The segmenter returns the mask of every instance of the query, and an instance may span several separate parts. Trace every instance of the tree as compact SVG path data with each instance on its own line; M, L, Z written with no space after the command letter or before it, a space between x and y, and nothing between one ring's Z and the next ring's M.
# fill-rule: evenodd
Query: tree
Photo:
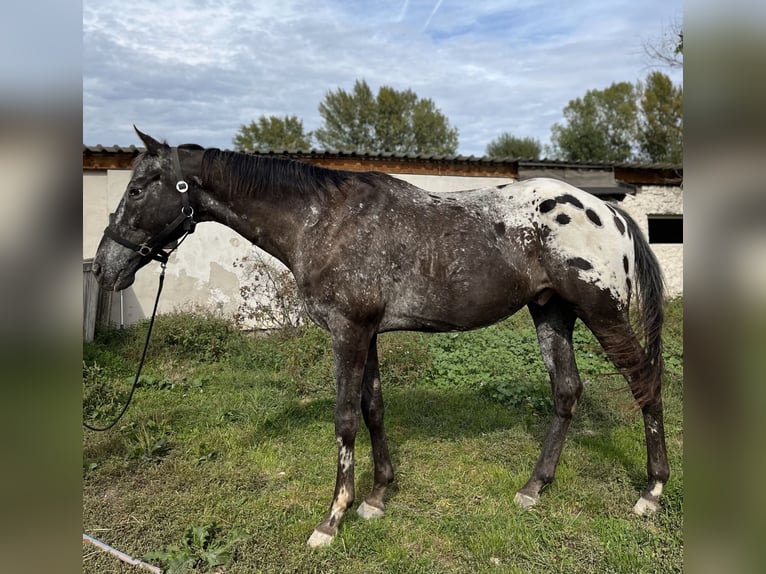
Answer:
M660 162L679 163L683 161L683 91L681 87L675 87L669 77L661 72L656 71L649 74L644 84L638 86L641 93L640 107L641 112L637 137L640 153L639 158L653 162Z
M421 99L410 89L399 91L387 86L381 86L376 97L365 80L356 80L351 94L340 88L327 93L324 100L319 106L319 111L324 123L314 134L319 145L325 149L356 152L387 152L401 154L412 153L434 155L446 155L455 154L458 146L458 130L450 126L448 120L435 105L431 99Z
M505 132L489 143L486 147L486 156L494 158L513 158L536 159L540 157L542 149L539 141L533 138L527 137L522 138L514 136L507 132Z
M682 24L679 20L675 20L669 26L664 28L658 37L644 43L643 47L644 52L653 63L674 68L678 68L683 67L683 29Z
M239 151L258 151L267 152L271 151L300 150L307 150L311 148L311 133L304 133L302 120L293 115L281 118L274 116L267 117L262 115L257 122L252 122L248 125L242 125L233 139L234 148Z
M615 83L603 90L588 90L584 97L570 101L564 109L565 125L553 124L551 137L553 154L566 160L575 161L624 162L632 157L636 136L638 113L636 90L633 84L626 82Z
M571 161L622 162L633 160L656 162L679 163L683 161L683 89L675 86L666 74L656 71L650 73L644 82L638 82L634 85L626 82L616 83L603 90L589 90L584 97L570 101L564 110L565 124L554 124L551 137L552 145L550 152L552 156Z

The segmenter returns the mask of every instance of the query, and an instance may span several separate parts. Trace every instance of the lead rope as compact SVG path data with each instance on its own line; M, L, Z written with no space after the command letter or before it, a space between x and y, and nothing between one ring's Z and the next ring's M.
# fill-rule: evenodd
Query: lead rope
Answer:
M135 391L137 387L140 375L143 367L147 352L160 297L164 282L166 263L161 263L162 270L159 279L159 283L152 314L150 321L143 351L135 377L128 397L120 413L108 426L102 427L95 427L83 421L83 426L91 431L102 432L109 430L115 426L126 412L132 400Z

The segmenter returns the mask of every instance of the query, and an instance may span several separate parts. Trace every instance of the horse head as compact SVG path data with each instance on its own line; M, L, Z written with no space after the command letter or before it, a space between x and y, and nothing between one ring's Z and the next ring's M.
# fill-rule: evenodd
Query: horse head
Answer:
M93 263L93 272L100 285L108 290L122 290L131 285L138 270L153 260L165 263L169 254L162 249L184 235L193 231L194 226L193 213L188 194L189 186L183 178L177 149L156 140L134 127L147 150L136 158L132 177L114 213L109 215L109 223L99 244Z

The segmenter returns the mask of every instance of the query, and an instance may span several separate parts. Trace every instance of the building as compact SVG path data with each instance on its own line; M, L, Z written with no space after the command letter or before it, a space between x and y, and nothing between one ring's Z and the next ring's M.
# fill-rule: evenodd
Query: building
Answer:
M546 160L525 161L467 157L431 157L323 152L313 151L271 154L338 169L383 171L434 193L472 189L503 184L534 177L551 177L563 180L618 205L634 218L647 236L664 272L670 297L681 296L683 291L683 170L679 165L639 165L570 163ZM240 290L244 283L243 268L236 263L253 253L254 247L234 232L216 223L205 223L172 255L167 268L165 286L159 308L159 313L198 307L218 310L226 315L234 315L242 302ZM120 147L84 146L83 151L83 257L85 261L94 256L109 214L116 208L130 178L132 161L143 150L134 146ZM128 325L146 317L152 312L160 264L151 263L137 274L134 285L111 298L109 317L110 323Z

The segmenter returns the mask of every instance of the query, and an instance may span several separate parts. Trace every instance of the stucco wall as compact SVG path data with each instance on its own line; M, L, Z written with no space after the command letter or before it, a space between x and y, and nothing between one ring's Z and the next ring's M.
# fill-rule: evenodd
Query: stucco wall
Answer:
M683 215L683 191L680 187L670 186L643 186L637 190L636 195L627 195L623 201L616 203L632 216L641 228L644 235L648 238L648 216L657 215ZM655 243L651 246L662 268L666 283L667 293L670 297L677 297L683 295L683 244L661 244Z
M164 290L159 306L160 313L197 306L218 310L228 316L234 315L241 303L240 286L243 282L243 269L234 262L253 254L254 248L238 234L219 224L205 223L198 226L195 233L189 236L178 250L171 255L167 268ZM108 214L115 210L130 178L130 170L84 171L83 180L83 258L90 258L94 256L104 228L108 222ZM135 284L112 297L111 321L115 324L131 324L148 316L154 302L160 270L159 263L153 262L137 273ZM683 214L682 190L678 187L641 187L635 195L628 195L618 204L632 215L647 234L647 214ZM431 192L447 192L509 183L514 180L506 178L453 177L424 175L396 175ZM664 270L670 296L682 294L683 245L652 245Z

